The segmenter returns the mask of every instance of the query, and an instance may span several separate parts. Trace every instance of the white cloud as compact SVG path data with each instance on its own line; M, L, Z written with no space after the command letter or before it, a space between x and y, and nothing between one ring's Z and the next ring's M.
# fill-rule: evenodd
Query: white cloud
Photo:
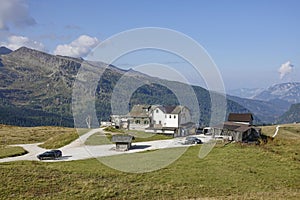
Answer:
M22 27L34 25L36 24L36 22L29 14L28 9L28 5L27 0L0 0L0 30L8 30L9 28L9 24L11 23L16 26L18 27Z
M0 42L1 46L6 46L8 48L12 50L15 50L23 46L34 49L38 50L45 51L45 46L41 43L37 41L32 40L26 37L22 36L21 36L12 35L8 37L7 42L2 42L1 44Z
M92 49L98 45L99 44L99 40L95 37L91 37L86 35L82 35L79 37L70 43L71 44L58 45L54 51L54 54L59 55L74 57L84 57L88 55Z
M292 65L290 61L285 62L287 63L282 64L280 68L279 67L278 71L280 75L280 79L283 79L283 77L292 72L294 66Z

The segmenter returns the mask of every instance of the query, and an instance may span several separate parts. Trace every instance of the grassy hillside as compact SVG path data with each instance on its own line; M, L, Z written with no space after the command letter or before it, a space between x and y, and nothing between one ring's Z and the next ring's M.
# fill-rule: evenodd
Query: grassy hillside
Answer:
M69 57L56 56L24 47L5 55L0 55L2 65L0 69L0 123L22 126L64 126L73 127L74 123L72 109L72 94L74 94L73 87L79 70L82 64L83 60ZM166 86L171 84L173 88L180 89L182 96L190 97L191 95L186 89L186 85L178 82L173 82L161 80L141 74L132 70L126 71L117 68L113 66L106 68L106 64L98 62L88 66L85 75L87 79L79 81L82 85L76 85L80 88L86 86L95 74L95 72L104 72L97 78L100 78L95 92L96 98L95 107L96 109L97 121L103 120L108 120L112 112L111 105L112 94L121 77L126 77L130 80L128 84L122 84L128 86L132 85L132 81L138 83L142 83L141 87L134 89L130 99L124 98L120 98L120 100L126 100L129 108L136 104L146 104L179 105L179 98ZM211 101L209 92L203 88L196 86L192 86L198 100L201 119L200 118L199 123L204 126L209 124L211 109ZM248 112L250 111L234 101L228 100L227 105L227 112ZM86 127L85 120L80 120L76 123L82 127ZM84 113L86 103L83 103L80 113ZM123 89L121 91L125 94L132 90ZM81 91L79 95L86 95ZM221 95L217 98L223 98Z
M23 144L34 143L44 142L51 139L52 137L52 143L58 142L59 141L63 138L65 134L72 135L72 138L75 134L78 138L78 134L74 128L54 127L46 127L48 126L40 127L19 127L15 126L3 125L0 124L0 139L1 145L19 144ZM57 138L54 141L53 138Z
M79 137L77 132L73 130L74 131L69 131L63 132L59 134L53 136L45 141L43 144L39 145L40 147L48 149L54 149L62 147L70 143Z
M120 172L107 167L95 159L52 163L29 161L24 161L8 163L0 163L1 182L0 187L0 199L74 199L195 199L298 199L300 192L300 170L299 159L300 125L286 125L281 128L276 138L267 144L259 146L251 145L231 144L224 146L220 144L216 147L203 159L199 159L198 155L201 145L195 146L188 149L185 154L172 164L165 168L154 172L139 174L133 174ZM268 135L273 135L275 127L263 127L263 132Z
M5 125L0 125L0 158L17 156L22 155L28 152L21 147L11 146L8 145L17 144L41 143L40 147L48 149L54 149L59 148L66 145L70 143L79 137L79 135L86 133L89 129L82 129L77 132L74 128L54 127L21 127Z
M280 126L277 136L271 142L270 140L268 144L262 146L261 148L265 150L275 154L282 157L282 159L288 159L295 160L299 165L300 159L300 124L286 124ZM262 128L262 132L267 135L272 136L275 132L275 127L277 126L266 126Z
M20 156L25 154L28 153L26 150L21 147L16 146L12 146L0 145L0 159L3 158L7 157L11 157Z
M285 112L282 116L281 115L277 121L279 123L297 122L300 122L300 103L296 104L291 105L291 106L287 112Z

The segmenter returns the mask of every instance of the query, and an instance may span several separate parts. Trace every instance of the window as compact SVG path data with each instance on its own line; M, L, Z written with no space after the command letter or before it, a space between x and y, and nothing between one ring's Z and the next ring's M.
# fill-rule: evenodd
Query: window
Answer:
M161 121L159 121L160 126L161 125Z
M135 122L136 124L140 124L140 120L136 120Z
M174 119L176 119L176 115L174 115Z
M160 112L158 111L160 110L156 109L156 113Z
M144 121L144 124L149 124L149 122L148 121Z
M169 114L169 118L172 118L171 114L170 116Z

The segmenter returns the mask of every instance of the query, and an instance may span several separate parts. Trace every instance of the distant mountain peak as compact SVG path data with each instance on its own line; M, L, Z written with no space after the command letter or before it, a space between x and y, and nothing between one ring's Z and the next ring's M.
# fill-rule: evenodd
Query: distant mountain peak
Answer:
M24 46L21 47L15 50L16 51L38 51Z
M253 89L247 88L239 88L241 89L237 89L229 90L228 93L230 95L235 96L243 98L251 99L264 90L265 89L259 88L251 88Z
M47 55L51 56L50 55L44 52L26 47L22 46L24 47L21 47L18 49L12 52L13 55L20 56L36 55L40 56L43 55Z
M287 101L291 103L299 103L300 101L300 83L298 82L286 82L288 83L284 83L276 84L271 86L267 89L263 91L254 97L254 99L257 99L267 101L278 99Z
M296 86L296 87L299 86L300 86L300 82L286 82L284 83L274 84L267 89L271 89L282 88L289 89Z
M83 60L81 59L70 57L61 56L57 56L41 51L33 49L31 49L27 47L22 47L18 49L9 54L8 56L10 56L14 59L19 60L19 61L28 63L28 64L33 66L38 63L42 63L46 66L47 65L52 66L52 64L60 64L68 62L71 62L82 63Z
M3 55L8 54L12 52L12 50L6 47L2 46L0 48L0 55Z

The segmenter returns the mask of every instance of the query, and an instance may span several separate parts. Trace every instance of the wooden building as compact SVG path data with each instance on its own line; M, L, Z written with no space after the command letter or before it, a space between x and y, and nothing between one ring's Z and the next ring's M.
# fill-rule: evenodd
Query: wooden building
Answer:
M129 135L113 135L112 138L112 143L113 141L116 145L116 150L119 151L128 151L132 146L132 141L134 138L133 136Z
M252 125L253 123L253 115L250 113L230 113L228 117L228 122L232 122L248 125Z
M218 138L218 137L239 142L257 142L261 135L261 129L252 125L253 119L253 117L251 113L230 113L228 117L228 121L225 122L216 126L212 127L209 128L209 134L213 135L213 136Z

